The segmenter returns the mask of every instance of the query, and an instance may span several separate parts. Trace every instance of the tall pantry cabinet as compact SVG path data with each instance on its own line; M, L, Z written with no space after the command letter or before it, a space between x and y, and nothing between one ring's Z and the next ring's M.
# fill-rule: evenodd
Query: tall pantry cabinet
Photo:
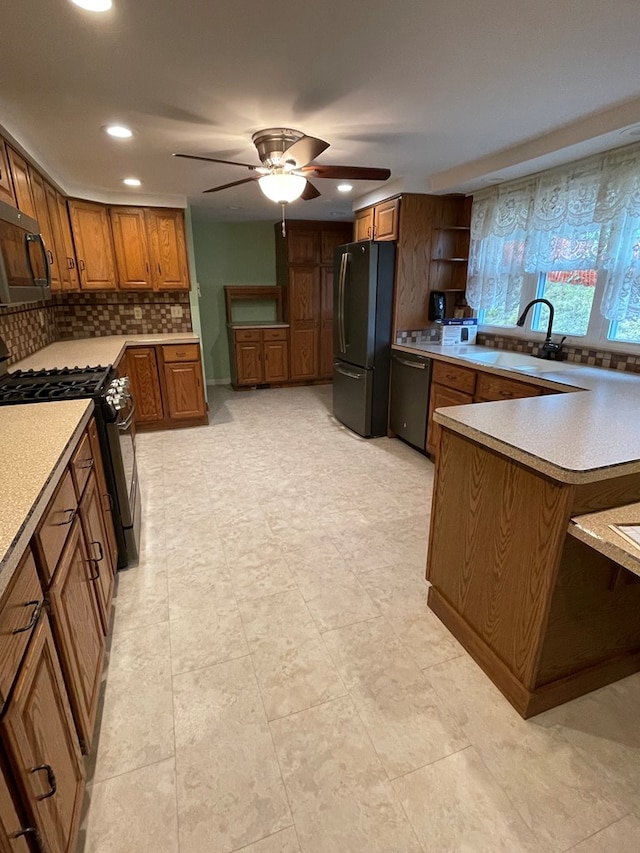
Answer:
M275 225L277 282L284 290L284 319L289 325L290 372L289 377L291 382L305 382L331 379L333 370L333 255L336 247L351 242L353 225L349 222L291 221L286 224L286 236L282 236L280 223Z

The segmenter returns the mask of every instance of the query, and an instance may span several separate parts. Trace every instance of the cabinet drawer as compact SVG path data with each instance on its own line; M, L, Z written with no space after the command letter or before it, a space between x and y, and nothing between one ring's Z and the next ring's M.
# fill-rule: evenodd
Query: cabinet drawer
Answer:
M48 584L53 576L58 561L77 511L77 500L70 470L67 469L55 495L48 507L43 520L35 536L40 564L44 574L43 580Z
M0 605L0 704L5 701L15 678L39 614L43 601L43 594L31 549L27 549L26 553L16 571Z
M88 432L85 432L71 460L70 466L73 480L76 492L77 499L80 500L83 491L90 473L95 464L95 461Z
M278 329L267 329L263 330L263 337L264 341L286 340L287 336L287 330L284 328L280 328Z
M476 372L470 369L461 367L445 362L435 361L433 366L432 381L468 394L473 394L476 383Z
M260 342L260 329L244 329L242 330L235 330L234 334L234 338L236 342Z
M163 345L163 356L165 362L195 361L199 360L199 344L185 344L183 345Z
M476 391L476 399L479 401L493 401L505 399L510 399L523 398L541 395L541 389L538 387L487 373L478 373L478 379Z

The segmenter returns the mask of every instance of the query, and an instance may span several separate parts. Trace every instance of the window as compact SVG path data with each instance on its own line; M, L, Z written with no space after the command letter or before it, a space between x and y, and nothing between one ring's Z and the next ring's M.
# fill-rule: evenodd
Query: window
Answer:
M480 323L515 330L515 322L529 301L545 297L554 305L553 333L579 338L593 345L615 342L627 348L640 345L640 145L634 145L487 190L474 197L466 300L475 309ZM535 305L526 321L529 332L546 334L549 314L545 305Z

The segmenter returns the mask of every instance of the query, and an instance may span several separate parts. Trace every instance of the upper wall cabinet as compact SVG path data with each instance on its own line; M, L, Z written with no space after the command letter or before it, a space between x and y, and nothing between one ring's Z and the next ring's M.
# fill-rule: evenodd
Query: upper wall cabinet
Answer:
M15 192L14 193L6 147L4 140L0 139L0 200L10 204L16 206Z
M356 242L368 240L387 241L397 240L398 234L400 203L400 198L393 198L356 212L355 217L355 233L354 238Z
M81 290L117 290L116 267L111 235L111 230L107 208L99 204L75 200L70 200L69 205L73 235L78 262Z
M178 209L146 208L145 213L149 243L154 290L189 290L190 286L187 261L183 210Z
M151 272L145 215L144 210L139 208L121 207L111 207L109 211L110 216L118 277L118 284L121 289L134 290L153 290L153 283Z
M29 166L28 172L36 213L36 217L45 246L49 262L52 290L62 290L61 266L58 254L58 248L54 240L53 230L49 212L44 182L40 174Z
M16 201L18 209L22 211L32 218L37 219L37 215L32 191L31 184L27 162L13 149L7 145L7 153L11 170Z

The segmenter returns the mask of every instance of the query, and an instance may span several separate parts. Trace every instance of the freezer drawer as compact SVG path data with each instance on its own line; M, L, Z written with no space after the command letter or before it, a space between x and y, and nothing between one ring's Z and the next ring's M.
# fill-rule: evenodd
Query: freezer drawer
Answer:
M431 360L427 357L398 352L392 354L389 418L389 429L410 444L424 452L426 443Z
M374 373L372 369L366 369L334 360L333 374L333 411L336 418L359 435L366 437L372 437L372 414Z

